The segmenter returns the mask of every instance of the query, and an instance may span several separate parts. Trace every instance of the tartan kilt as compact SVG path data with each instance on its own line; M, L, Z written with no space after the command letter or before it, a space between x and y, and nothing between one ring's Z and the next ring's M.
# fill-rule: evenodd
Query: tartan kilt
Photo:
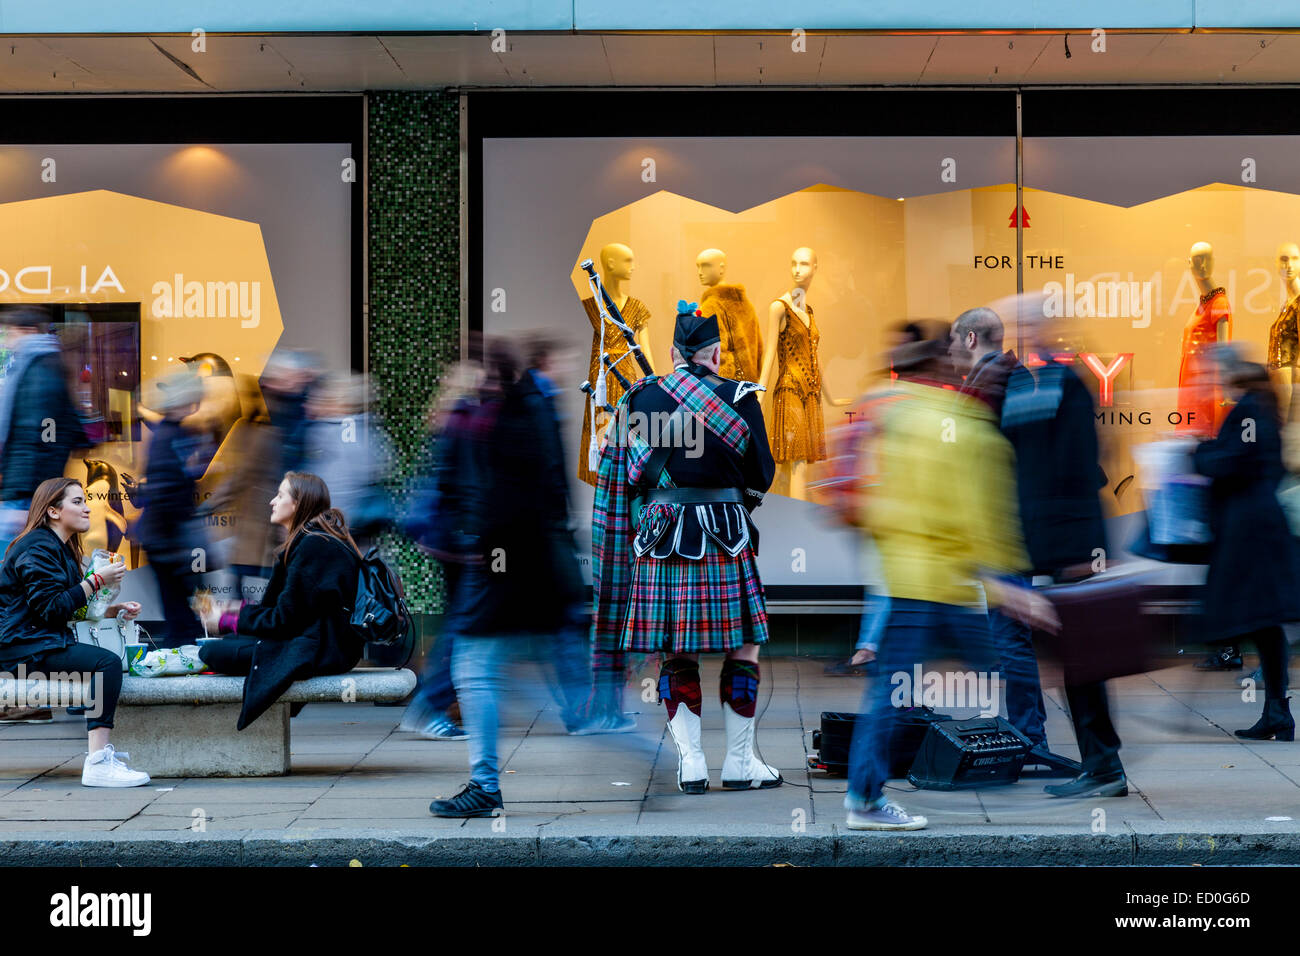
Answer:
M763 644L769 639L764 593L753 550L748 544L734 557L706 538L705 554L699 559L688 559L675 552L664 558L654 558L648 554L632 562L628 612L621 635L620 650L636 653L723 653L748 643Z

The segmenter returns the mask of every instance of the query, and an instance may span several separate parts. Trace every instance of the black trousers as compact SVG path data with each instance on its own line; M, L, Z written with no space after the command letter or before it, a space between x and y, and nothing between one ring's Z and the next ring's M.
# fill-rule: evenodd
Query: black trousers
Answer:
M211 670L217 673L236 676L246 676L250 673L254 650L258 642L255 638L234 636L228 636L219 641L212 641L200 646L200 657Z
M204 634L201 624L191 608L189 603L199 579L188 561L159 560L151 555L150 564L155 573L159 589L166 633L158 642L161 647L174 648L196 643Z
M85 699L87 730L113 727L115 711L119 700L123 680L122 661L115 653L89 644L75 643L62 649L38 655L27 671L29 678L37 671L49 679L50 675L58 673L88 675L90 683Z
M1287 697L1288 687L1288 646L1283 629L1279 624L1234 638L1234 644L1239 647L1243 644L1254 643L1259 654L1265 689L1266 699L1281 699Z
M1121 743L1111 719L1105 681L1064 687L1080 753L1084 773L1099 774L1121 772L1123 768L1118 755Z

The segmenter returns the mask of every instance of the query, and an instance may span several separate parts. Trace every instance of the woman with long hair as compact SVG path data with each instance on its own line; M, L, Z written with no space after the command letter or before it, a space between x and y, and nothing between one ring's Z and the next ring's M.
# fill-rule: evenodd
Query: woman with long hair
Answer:
M0 573L0 670L12 675L20 665L30 674L70 673L84 676L89 685L85 698L89 753L83 766L82 784L91 787L136 787L150 782L149 774L131 769L126 762L127 754L114 751L109 739L123 679L122 660L111 651L78 642L69 624L98 588L120 584L126 567L120 562L83 579L81 534L90 528L90 513L82 484L74 479L60 477L45 480L35 489L24 528L8 547ZM141 606L132 601L109 606L105 617L135 618ZM48 709L11 715L16 719L43 722L53 719Z
M1281 624L1299 619L1300 557L1276 493L1283 474L1279 402L1263 366L1241 360L1237 353L1223 346L1217 353L1224 393L1235 403L1215 438L1199 444L1194 456L1196 471L1210 478L1210 523L1213 537L1204 605L1204 620L1208 636L1236 647L1253 642L1259 653L1266 691L1263 714L1254 726L1234 733L1244 739L1294 740L1294 723L1288 701L1287 645Z
M204 644L199 656L214 672L246 676L243 705L237 726L240 731L271 707L293 682L315 676L348 672L362 658L362 642L349 623L349 606L356 592L361 557L342 514L331 506L329 489L317 475L293 471L286 473L271 504L270 522L286 530L286 540L276 552L271 579L262 602L222 613L219 607L209 612L209 629L234 630L234 636Z

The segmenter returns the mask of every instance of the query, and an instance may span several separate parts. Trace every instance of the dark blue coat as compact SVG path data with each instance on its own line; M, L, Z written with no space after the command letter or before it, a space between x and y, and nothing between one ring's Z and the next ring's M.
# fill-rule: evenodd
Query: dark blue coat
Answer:
M1195 452L1196 471L1211 478L1210 524L1214 536L1204 602L1205 637L1225 641L1259 629L1300 619L1300 556L1276 494L1283 472L1279 424L1257 396L1248 393L1232 410L1215 438L1202 443ZM1253 422L1253 436L1247 427Z

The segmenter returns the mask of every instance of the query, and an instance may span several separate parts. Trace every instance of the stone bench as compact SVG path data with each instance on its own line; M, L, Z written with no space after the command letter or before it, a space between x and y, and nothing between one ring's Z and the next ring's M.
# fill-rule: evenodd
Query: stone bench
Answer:
M416 687L416 675L408 669L370 668L294 682L275 704L243 731L235 730L243 697L243 677L202 674L151 678L125 676L112 736L114 748L129 752L131 764L158 778L271 776L288 774L290 767L290 704L314 702L395 702L403 699ZM26 692L29 700L36 680L28 679Z

